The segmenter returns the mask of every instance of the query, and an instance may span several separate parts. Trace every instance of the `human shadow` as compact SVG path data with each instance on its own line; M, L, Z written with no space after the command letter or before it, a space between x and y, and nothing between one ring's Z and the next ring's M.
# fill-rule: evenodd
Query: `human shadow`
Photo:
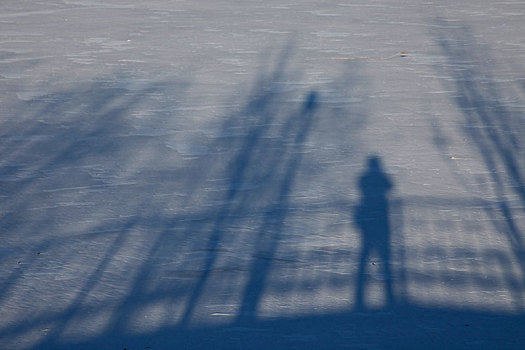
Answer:
M367 287L370 269L378 266L382 274L379 279L384 280L387 306L394 304L394 294L392 284L392 275L390 266L391 260L391 251L390 247L391 231L389 220L389 193L393 187L393 183L383 169L380 157L372 156L367 159L367 168L359 179L358 183L362 197L360 202L354 209L354 221L362 236L356 285L355 304L356 309L366 309L365 291ZM375 253L379 259L377 263L372 260Z

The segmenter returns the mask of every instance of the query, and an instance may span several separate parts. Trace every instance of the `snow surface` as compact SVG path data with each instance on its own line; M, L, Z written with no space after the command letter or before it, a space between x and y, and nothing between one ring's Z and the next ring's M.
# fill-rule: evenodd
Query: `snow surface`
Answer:
M521 349L525 347L525 9L524 1L282 0L249 1L5 0L0 3L0 349L411 349Z

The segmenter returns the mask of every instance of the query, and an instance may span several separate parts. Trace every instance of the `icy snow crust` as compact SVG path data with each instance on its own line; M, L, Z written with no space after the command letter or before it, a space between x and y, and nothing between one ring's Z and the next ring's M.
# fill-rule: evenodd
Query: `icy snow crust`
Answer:
M295 349L319 348L400 349L521 349L525 347L525 5L524 1L271 1L172 1L90 0L38 1L3 0L0 4L0 349Z

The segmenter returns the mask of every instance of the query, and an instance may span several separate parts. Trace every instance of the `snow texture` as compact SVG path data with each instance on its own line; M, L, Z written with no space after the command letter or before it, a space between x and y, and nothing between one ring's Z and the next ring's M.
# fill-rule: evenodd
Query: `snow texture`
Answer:
M523 349L525 345L525 7L524 1L282 0L156 0L144 1L122 0L2 0L0 4L0 349L411 349Z

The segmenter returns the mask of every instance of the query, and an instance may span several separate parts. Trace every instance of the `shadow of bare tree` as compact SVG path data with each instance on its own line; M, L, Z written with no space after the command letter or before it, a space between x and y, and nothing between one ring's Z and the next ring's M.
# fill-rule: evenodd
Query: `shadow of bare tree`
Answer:
M506 278L509 288L514 291L514 302L520 307L524 306L521 293L525 288L525 242L523 236L523 224L520 219L523 214L525 206L525 188L523 160L525 156L524 152L523 137L525 130L522 115L515 107L515 97L509 95L495 77L493 71L497 65L489 47L478 42L468 26L448 29L441 18L438 22L443 29L435 33L435 39L447 60L445 64L439 67L440 71L452 79L446 86L455 91L455 103L461 116L461 130L464 140L475 147L486 170L478 176L456 172L459 181L470 192L473 188L472 183L476 184L475 191L479 191L488 202L483 208L489 217L495 231L503 234L520 268L520 278L510 277ZM439 135L444 131L435 129L437 141L442 139ZM437 147L441 148L445 146L442 142L436 142ZM452 169L456 167L455 162L448 162Z
M338 346L392 348L472 348L480 338L488 345L501 345L501 332L509 334L506 345L513 348L525 340L520 328L525 316L410 304L403 255L411 243L402 241L401 200L388 195L394 183L376 157L362 170L360 161L368 156L359 150L368 114L366 103L353 102L353 84L366 91L366 81L359 72L360 64L345 68L333 83L315 85L300 82L301 72L291 68L293 49L287 46L267 71L262 69L251 90L239 97L220 97L227 102L222 112L197 98L185 103L190 82L166 81L143 85L120 75L57 92L35 92L15 108L18 119L2 120L0 154L0 195L3 201L0 228L8 253L0 250L5 278L0 283L0 302L8 320L0 324L0 341L8 346L28 349L263 348L334 348ZM386 279L377 289L387 295L386 307L358 307L367 301L368 278L365 263L373 250L378 250ZM348 193L362 191L359 203ZM355 299L349 298L348 291L357 291ZM347 215L356 208L354 218Z

